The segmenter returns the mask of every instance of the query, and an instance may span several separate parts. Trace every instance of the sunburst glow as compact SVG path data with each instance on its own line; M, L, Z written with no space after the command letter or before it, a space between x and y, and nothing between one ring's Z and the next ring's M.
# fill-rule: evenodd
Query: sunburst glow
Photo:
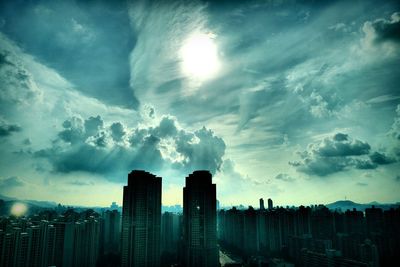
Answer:
M21 203L16 203L12 205L11 210L11 214L18 217L22 216L27 212L28 208L25 204Z
M215 35L211 33L206 34L202 33L197 33L190 36L184 43L181 50L182 66L182 71L190 77L198 79L203 80L210 78L216 74L220 68L220 62L218 58L218 51L217 46L214 40L215 39Z

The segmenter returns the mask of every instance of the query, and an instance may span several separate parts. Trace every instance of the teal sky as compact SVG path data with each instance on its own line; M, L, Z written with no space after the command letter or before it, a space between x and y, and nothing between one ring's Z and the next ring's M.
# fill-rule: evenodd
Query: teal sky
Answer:
M221 205L242 204L256 205L260 197L273 199L277 205L327 203L346 198L358 202L399 202L400 172L400 5L397 1L180 1L67 1L44 1L1 1L0 6L0 195L29 199L46 200L77 205L109 205L113 200L121 204L123 186L131 169L144 169L163 177L163 204L170 205L182 202L182 189L185 176L197 169L208 169L213 173Z

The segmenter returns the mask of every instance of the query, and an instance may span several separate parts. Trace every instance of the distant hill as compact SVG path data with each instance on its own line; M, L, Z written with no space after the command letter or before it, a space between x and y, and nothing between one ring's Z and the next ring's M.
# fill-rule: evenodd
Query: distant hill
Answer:
M365 211L366 208L370 208L373 205L378 208L384 209L384 210L396 207L400 206L399 205L399 203L387 204L380 203L375 201L370 203L362 204L358 203L348 200L340 200L326 205L329 209L334 210L341 210L343 211L355 209L362 211Z
M27 205L31 213L41 209L49 209L55 208L58 204L54 202L47 201L27 200L20 200L16 198L0 195L0 215L9 215L10 210L12 205L17 202L23 203ZM380 203L375 201L370 203L363 204L354 202L350 200L341 200L325 205L325 206L332 210L339 210L343 211L355 209L362 211L365 211L366 208L369 208L373 205L384 210L400 206L400 202L394 203ZM162 212L167 212L181 213L183 208L179 205L166 206L162 205ZM101 212L107 209L111 209L108 207L96 207L74 206L74 208L79 209L93 209L98 212ZM244 206L240 205L235 208L242 209L248 209ZM117 207L120 212L122 211L122 207ZM224 207L225 209L229 209L231 207Z
M54 202L45 201L29 200L21 200L16 198L0 195L0 215L10 215L10 210L13 204L17 202L26 204L28 206L28 210L32 213L40 209L50 209L55 208L58 204ZM110 210L110 207L104 207L96 206L92 207L84 206L75 206L74 204L73 208L79 210L92 209L100 213L105 210ZM166 206L162 205L162 212L167 212L182 213L182 207L179 205ZM120 212L122 212L122 207L120 206L116 209Z
M5 195L0 195L0 199L1 199L5 201L16 201L37 206L44 208L52 208L56 206L57 204L58 203L47 201L27 200L21 200L16 198L4 196Z

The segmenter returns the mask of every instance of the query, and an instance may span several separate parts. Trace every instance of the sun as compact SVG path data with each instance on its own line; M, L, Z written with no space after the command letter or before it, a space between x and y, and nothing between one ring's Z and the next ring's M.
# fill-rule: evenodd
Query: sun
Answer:
M196 33L189 36L183 44L183 45L180 51L180 55L182 60L182 70L184 74L192 78L200 80L205 80L211 78L219 71L220 67L220 62L218 56L218 51L217 46L215 42L215 35L211 33L206 34L204 33Z

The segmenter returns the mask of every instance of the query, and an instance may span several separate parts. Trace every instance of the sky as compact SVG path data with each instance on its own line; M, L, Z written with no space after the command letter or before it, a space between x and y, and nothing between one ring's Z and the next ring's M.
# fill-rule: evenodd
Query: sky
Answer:
M400 3L396 1L272 1L55 1L0 1L0 195L25 199L44 200L73 205L105 206L114 201L122 203L122 187L127 183L127 174L134 169L145 169L163 178L162 201L164 205L182 204L183 178L196 169L209 169L217 186L217 196L222 206L243 204L258 206L258 198L272 198L277 205L292 205L328 203L344 198L363 203L375 201L386 203L399 202L400 183Z

